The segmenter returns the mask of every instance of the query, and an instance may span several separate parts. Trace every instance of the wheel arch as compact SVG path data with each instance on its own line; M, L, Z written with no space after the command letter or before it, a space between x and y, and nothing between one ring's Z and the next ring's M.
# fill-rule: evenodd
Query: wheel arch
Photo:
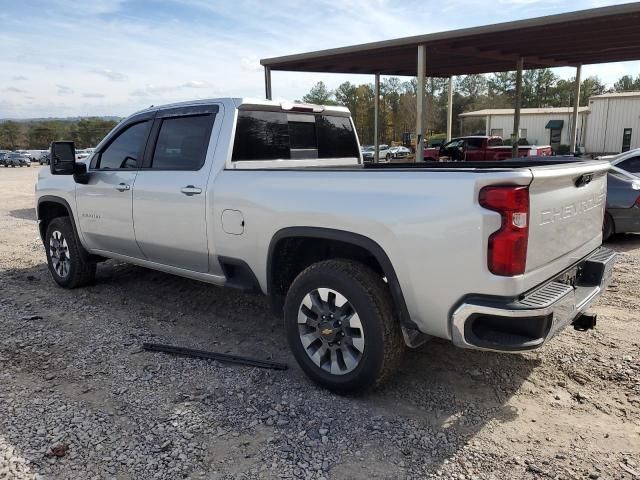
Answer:
M348 246L345 250L346 255L321 255L311 263L330 258L353 258L353 254L359 255L365 253L375 260L377 267L370 265L385 277L387 281L395 309L402 326L411 329L417 329L415 323L411 320L396 272L388 256L382 247L376 242L368 237L348 231L319 227L289 227L277 231L273 236L269 245L267 260L267 294L271 301L272 308L276 314L281 313L286 291L282 291L276 280L278 280L278 270L282 265L282 261L288 255L285 246L293 239L299 244L297 248L306 244L331 244L335 247ZM308 266L304 262L293 269L295 273L288 283L287 288L298 273Z
M48 195L44 195L38 199L36 211L40 236L43 241L45 237L47 227L49 222L54 218L62 216L69 216L76 238L80 239L72 209L67 201L60 197Z

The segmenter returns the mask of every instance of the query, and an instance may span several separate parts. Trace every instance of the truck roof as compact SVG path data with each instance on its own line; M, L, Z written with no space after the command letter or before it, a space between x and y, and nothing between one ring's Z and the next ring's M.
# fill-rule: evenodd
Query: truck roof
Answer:
M220 98L193 100L160 105L154 105L135 113L134 115L144 112L161 110L163 109L188 106L205 105L216 103L224 103L231 104L236 108L242 109L248 107L254 107L265 110L275 110L316 113L326 113L341 116L351 116L348 108L342 106L322 105L285 101L260 99L248 97L224 97Z

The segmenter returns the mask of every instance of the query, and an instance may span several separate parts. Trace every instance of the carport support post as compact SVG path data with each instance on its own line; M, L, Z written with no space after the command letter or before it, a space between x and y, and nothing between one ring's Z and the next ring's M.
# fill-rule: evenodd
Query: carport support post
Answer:
M577 133L580 97L581 81L581 65L576 66L576 76L574 88L573 111L573 119L571 135L570 144L570 152L575 152L577 145Z
M264 67L265 81L265 95L266 99L270 100L272 99L271 80L271 69L268 65Z
M453 77L451 76L449 77L448 92L448 99L447 122L447 142L451 140L452 134L453 110Z
M376 72L374 83L374 156L374 162L379 162L379 111L380 89L380 75Z
M520 114L522 98L522 74L524 63L524 58L520 57L517 63L515 100L514 119L514 123L512 139L512 158L517 158L519 149L518 146L519 140L520 118Z
M426 65L426 46L423 44L418 45L417 70L417 104L416 127L416 147L415 162L423 161L424 153L423 154L424 146L424 124L425 102L425 87Z

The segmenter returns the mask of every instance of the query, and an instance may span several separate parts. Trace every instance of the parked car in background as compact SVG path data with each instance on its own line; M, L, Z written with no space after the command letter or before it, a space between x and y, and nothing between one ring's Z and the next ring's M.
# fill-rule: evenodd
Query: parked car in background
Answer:
M511 145L504 145L503 138L496 136L468 136L453 139L438 148L425 148L423 156L424 161L499 161L513 158ZM543 156L548 156L553 154L551 146L538 146L520 145L518 148L518 157Z
M9 152L10 151L0 151L0 165L5 166L5 159Z
M410 149L403 146L393 146L388 149L386 156L386 160L389 161L393 159L406 159L409 155L411 153Z
M86 148L88 149L80 149L76 151L76 160L82 160L88 157L92 154L95 149L91 148Z
M371 163L375 161L375 146L366 146L361 148L362 156L364 162ZM385 144L379 145L378 160L387 161L391 158L388 157L389 151L389 146Z
M23 149L19 150L15 150L14 154L15 153L17 153L22 155L27 158L29 162L33 161L34 159L34 158L31 152L30 152L26 150Z
M50 153L47 151L43 151L39 159L40 166L41 165L49 165L50 163Z
M363 162L369 163L374 162L375 151L375 147L373 146L361 146L361 151Z
M637 149L635 155L620 157L624 154L614 156L600 157L599 160L613 160L607 175L607 191L606 206L603 221L603 240L609 239L612 235L620 233L631 233L640 232L640 177L626 171L618 167L624 160L640 159L640 149ZM570 162L584 162L584 158L568 155L562 156L531 157L516 159L513 161L547 163L552 164L559 161ZM633 168L637 163L626 163L627 168Z
M640 178L634 175L614 166L609 172L607 180L607 186L608 190L606 210L603 227L603 239L605 240L617 233L625 233L640 232Z
M30 167L31 161L29 157L20 153L11 152L11 153L5 155L3 162L3 164L7 167L25 166Z
M640 177L640 148L631 150L615 155L598 157L598 159L610 161L612 166L622 170L634 176Z

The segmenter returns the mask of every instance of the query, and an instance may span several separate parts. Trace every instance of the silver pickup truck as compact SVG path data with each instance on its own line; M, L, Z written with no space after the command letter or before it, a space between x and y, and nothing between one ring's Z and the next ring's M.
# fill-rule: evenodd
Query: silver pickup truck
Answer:
M76 288L93 281L97 263L110 258L214 284L268 295L275 313L284 317L285 332L294 356L306 374L320 384L340 392L357 391L384 382L398 366L405 346L417 347L433 336L451 340L458 347L508 352L536 349L570 323L580 330L595 326L595 317L586 312L608 283L616 254L600 246L608 161L553 163L528 160L522 162L363 164L358 140L348 109L245 99L216 99L149 108L121 121L88 158L76 163L72 142L52 143L51 165L41 170L36 188L39 227L52 277L61 287Z

